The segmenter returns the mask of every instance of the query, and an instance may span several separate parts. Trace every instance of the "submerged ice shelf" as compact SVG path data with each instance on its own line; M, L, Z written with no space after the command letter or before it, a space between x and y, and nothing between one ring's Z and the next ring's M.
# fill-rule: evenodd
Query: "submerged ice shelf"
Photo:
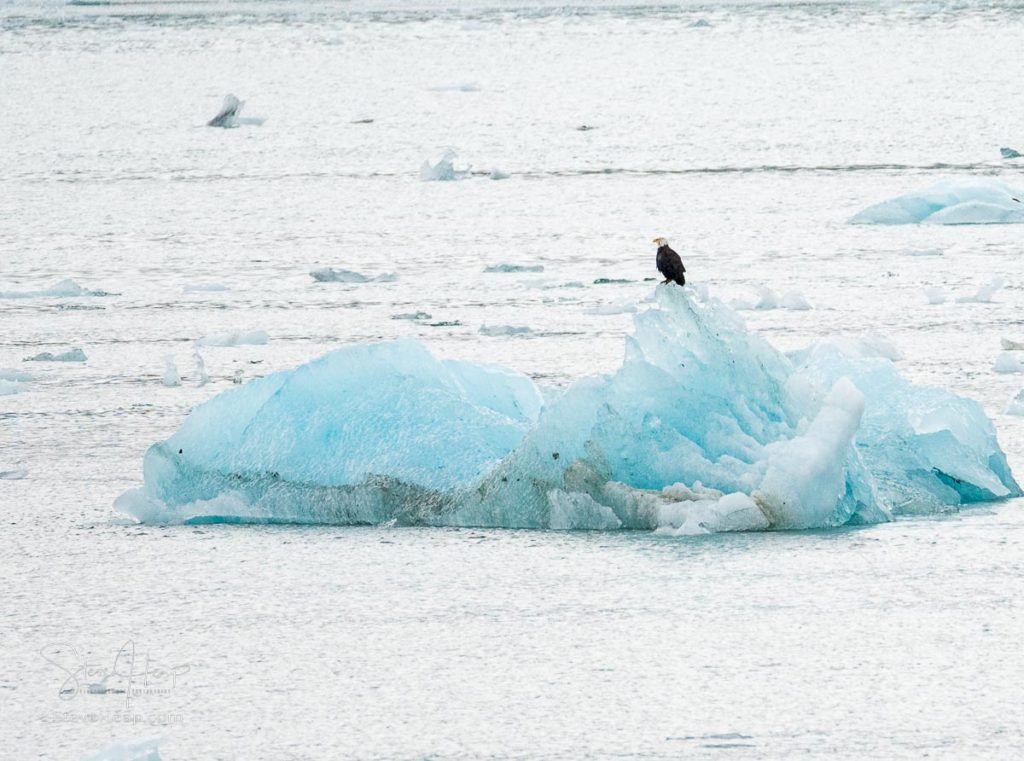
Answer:
M887 358L826 343L786 356L748 329L733 311L698 287L658 286L654 307L637 314L621 368L612 375L582 378L561 393L543 393L528 377L500 367L437 359L413 339L341 348L292 371L277 373L220 394L194 410L175 434L150 448L144 462L145 486L121 496L116 507L144 522L280 522L354 524L385 523L569 529L647 529L670 533L824 527L886 520L893 514L947 511L962 504L1020 495L992 426L977 403L940 389L910 385Z

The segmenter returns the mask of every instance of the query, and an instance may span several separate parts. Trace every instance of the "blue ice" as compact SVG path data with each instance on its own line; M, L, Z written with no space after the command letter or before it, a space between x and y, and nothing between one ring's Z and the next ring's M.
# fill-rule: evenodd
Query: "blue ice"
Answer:
M672 534L792 528L819 528L888 520L893 514L942 512L964 504L1020 495L991 424L978 404L940 389L913 385L901 377L890 360L825 343L787 357L745 326L736 313L698 287L658 286L654 306L636 315L621 367L614 374L582 378L562 392L542 392L527 376L499 367L437 359L413 339L343 348L291 371L277 373L222 393L194 410L174 436L151 447L144 461L145 486L119 497L117 507L144 522L199 522L210 521L450 525L563 529L647 529Z
M941 181L921 191L907 194L868 207L850 219L852 224L911 224L924 222L943 225L1024 223L1023 191L1001 181L990 178L962 178Z

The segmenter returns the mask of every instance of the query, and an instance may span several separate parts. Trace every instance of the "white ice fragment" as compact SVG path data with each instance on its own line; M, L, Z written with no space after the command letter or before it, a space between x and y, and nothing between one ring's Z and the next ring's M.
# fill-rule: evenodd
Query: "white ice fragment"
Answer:
M263 124L265 119L261 117L242 117L241 112L245 102L240 100L232 94L225 95L221 110L208 122L206 126L224 128L233 128L244 125L258 126Z
M1024 351L1024 342L1016 341L1004 338L1001 338L1001 348L1006 351Z
M175 361L173 354L168 354L164 356L165 369L162 378L163 385L167 387L176 387L180 385L181 379Z
M31 291L0 291L0 298L7 299L37 298L99 297L113 295L105 291L87 289L70 279L64 279L49 288Z
M31 382L35 377L28 373L13 369L0 368L0 380L15 382Z
M1009 351L1005 351L999 354L993 366L994 372L1003 374L1024 373L1024 361L1015 354Z
M535 265L524 265L516 264L502 263L500 264L487 266L484 270L485 273L510 273L533 272L543 272L545 268L544 265L537 264Z
M584 310L584 313L596 315L610 315L629 314L637 312L637 307L635 303L623 301L615 303L598 305Z
M375 282L394 282L398 280L398 275L394 273L385 273L375 276L368 276L355 271L327 267L311 271L310 275L318 282L362 283Z
M233 374L232 379L233 384L239 385L243 383L243 370L239 368L235 370Z
M470 166L463 170L455 170L453 162L457 155L453 150L447 150L435 165L426 160L422 165L420 171L420 180L425 181L452 181L466 178L470 173Z
M209 334L199 339L194 343L198 347L230 347L242 345L264 345L268 343L269 337L265 331L259 330L244 331Z
M56 354L49 352L43 352L34 356L25 358L25 361L75 362L85 362L87 358L83 350L77 347L74 347L66 351Z
M924 289L924 293L927 299L929 304L934 305L942 304L946 302L947 298L946 292L942 288L935 286L929 286Z
M221 292L231 290L228 286L218 283L193 283L184 285L183 292Z
M803 311L812 309L812 307L800 291L793 289L783 293L779 301L779 305L784 309L790 310Z
M206 372L204 359L197 349L193 351L193 358L196 369L196 385L199 387L206 385L210 379L208 373Z
M501 180L510 178L511 174L508 172L497 168L493 168L488 176L492 180Z
M1011 399L1005 411L1005 414L1017 416L1024 416L1024 389L1022 389Z
M479 330L479 334L487 336L505 336L525 334L533 332L529 327L521 326L516 326L502 325L492 326L482 325Z
M841 378L833 387L820 410L804 433L787 441L767 445L767 470L761 485L751 496L765 512L773 526L779 528L798 528L823 527L845 523L847 518L836 515L836 505L846 489L845 464L853 446L854 438L864 411L865 400L863 395L847 378Z
M990 303L993 299L994 294L1005 286L1005 279L1001 277L995 277L989 282L978 289L974 294L957 298L957 303Z
M863 210L850 219L851 224L912 224L924 222L949 225L968 224L999 224L1024 222L1024 205L1013 199L1022 199L1022 191L995 178L973 178L944 180L918 192L906 194L875 205Z
M28 383L20 381L7 380L1 377L0 378L0 396L11 395L17 394L29 390L30 387Z
M8 470L0 471L0 480L21 480L27 477L29 471L22 469L18 469L14 470Z
M841 336L831 339L830 343L837 346L845 355L856 358L869 358L874 357L883 358L893 361L898 361L904 358L903 352L885 337L876 333L867 333L857 336Z

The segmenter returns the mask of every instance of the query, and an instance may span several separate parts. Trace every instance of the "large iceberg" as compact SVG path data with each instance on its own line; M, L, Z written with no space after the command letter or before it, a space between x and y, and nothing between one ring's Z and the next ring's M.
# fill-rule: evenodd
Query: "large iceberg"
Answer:
M964 178L941 181L920 192L906 194L866 208L850 219L852 224L911 224L923 222L948 225L1024 223L1024 192L1004 182L989 178Z
M895 514L947 511L962 504L1020 495L992 426L977 403L938 389L911 385L888 359L822 344L788 357L748 330L735 313L697 287L657 286L655 305L635 316L635 333L627 338L624 362L614 374L580 379L562 392L540 390L528 377L499 367L436 359L416 340L344 347L291 371L280 372L224 392L194 410L175 434L150 448L144 460L145 486L121 496L116 507L144 522L284 522L350 524L384 523L568 529L647 529L670 533L824 527L883 521Z

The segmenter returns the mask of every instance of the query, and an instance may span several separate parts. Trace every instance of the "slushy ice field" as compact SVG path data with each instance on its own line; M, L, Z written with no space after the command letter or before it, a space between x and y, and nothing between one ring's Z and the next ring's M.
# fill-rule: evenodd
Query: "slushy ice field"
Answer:
M1013 498L899 513L891 520L808 530L701 534L652 528L516 520L517 529L393 519L361 526L187 522L180 512L120 498L142 486L146 450L174 436L194 407L248 382L310 362L338 347L414 339L439 360L504 365L553 398L588 376L619 371L634 324L683 294L656 288L652 237L666 236L688 266L688 303L793 357L823 341L894 368L904 379L978 402L965 430L990 429L1011 471L1024 474L1024 420L1013 400L1024 387L1022 230L1011 195L1024 188L1024 159L1003 158L1000 147L1024 149L1021 4L574 4L308 3L0 4L0 572L0 758L324 759L345 758L1018 758L1024 750L1024 659L1018 646L1024 594L1024 502ZM242 116L264 121L222 130L204 126L230 92L245 101ZM283 519L310 516L293 499ZM836 409L856 409L854 397L839 395Z

